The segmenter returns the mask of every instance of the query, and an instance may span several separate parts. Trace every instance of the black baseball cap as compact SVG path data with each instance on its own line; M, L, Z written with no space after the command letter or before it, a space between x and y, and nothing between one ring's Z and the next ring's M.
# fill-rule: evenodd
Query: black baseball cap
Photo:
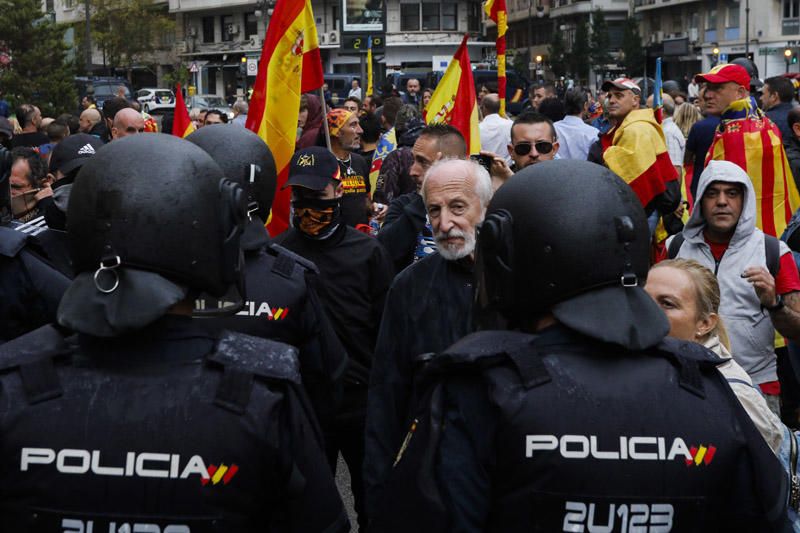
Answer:
M289 176L283 188L290 186L301 186L316 191L321 191L332 181L341 181L341 174L337 159L330 151L323 147L310 147L296 152L292 158L289 170Z
M59 170L65 175L78 168L84 164L88 158L92 157L104 144L98 137L84 133L77 133L67 137L56 145L53 149L51 153L49 165L49 172L54 174Z

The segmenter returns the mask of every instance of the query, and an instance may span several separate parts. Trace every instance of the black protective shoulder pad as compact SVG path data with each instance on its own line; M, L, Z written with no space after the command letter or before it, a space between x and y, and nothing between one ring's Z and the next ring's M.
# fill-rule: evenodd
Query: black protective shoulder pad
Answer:
M46 325L8 342L0 346L0 371L8 370L41 360L50 359L56 356L68 353L73 348L62 332L53 325Z
M25 246L28 236L24 233L15 230L9 227L4 226L0 226L0 256L3 256L11 258L15 257Z
M267 248L267 252L277 259L272 271L282 273L279 268L287 269L284 265L288 265L291 259L291 263L292 269L295 263L304 269L319 274L319 271L316 265L311 261L279 245L273 243ZM291 277L292 270L288 270L288 275L284 277Z
M301 382L299 366L298 351L295 347L282 343L234 332L225 331L220 338L215 352L208 356L208 360L221 365L228 369L245 372L263 378L287 381L299 384Z
M514 331L499 331L481 331L470 334L455 343L441 354L454 362L470 362L483 358L506 354L517 353L522 347L530 346L536 336Z
M681 340L671 337L665 337L655 348L674 356L689 360L695 360L702 366L717 366L725 361L719 358L716 354L698 343Z

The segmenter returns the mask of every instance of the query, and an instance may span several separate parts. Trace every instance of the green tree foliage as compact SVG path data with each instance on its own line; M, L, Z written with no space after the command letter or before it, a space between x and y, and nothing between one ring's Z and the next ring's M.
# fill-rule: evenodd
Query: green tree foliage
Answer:
M68 49L63 39L66 28L43 16L40 0L0 0L0 48L5 48L11 57L11 62L4 68L0 66L0 88L13 105L24 103L32 103L40 107L43 114L51 116L64 112L73 111L77 104L77 98L73 80L74 74L72 66L66 59Z
M588 26L585 18L580 18L576 26L575 36L571 51L569 55L569 59L571 73L576 77L578 82L583 82L588 79L589 67L589 58L590 56Z
M155 6L153 0L90 0L91 18L91 31L92 45L102 51L105 64L113 68L127 69L129 76L134 65L155 64L154 53L169 47L162 37L174 33L175 24L164 6ZM76 35L80 48L85 50L83 23L78 23L76 27Z
M603 10L598 8L593 12L591 30L589 55L592 67L597 70L602 70L605 65L612 63L613 59L610 54L610 43L608 27Z
M562 76L566 74L566 63L567 57L565 45L561 32L557 30L552 32L552 39L548 51L550 68L556 76Z
M633 18L628 18L625 24L623 37L622 50L624 55L623 64L626 70L627 75L631 77L640 76L643 74L645 61L644 49L638 27L638 22Z

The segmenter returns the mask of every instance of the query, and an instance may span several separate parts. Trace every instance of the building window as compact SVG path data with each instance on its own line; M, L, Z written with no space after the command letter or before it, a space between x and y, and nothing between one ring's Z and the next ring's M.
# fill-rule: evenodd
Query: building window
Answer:
M800 0L783 0L783 18L795 18L800 17Z
M457 3L443 3L442 6L441 30L456 31L457 29L457 23L458 19L457 14Z
M64 8L66 9L70 9L74 8L74 0L64 0Z
M672 28L674 33L680 33L684 31L681 14L679 13L673 15L672 22Z
M717 13L716 9L711 9L707 11L706 24L706 29L711 30L715 30L717 26Z
M420 31L420 4L401 4L401 31Z
M689 28L699 28L700 24L699 25L700 16L698 12L694 12L689 15Z
M224 15L220 17L222 34L222 42L228 42L233 41L234 35L236 33L234 28L233 15Z
M436 3L422 3L422 31L440 30L440 4Z
M471 32L475 32L480 31L481 21L481 4L476 2L469 2L467 5L467 31Z
M736 4L731 4L728 8L728 15L727 28L739 28L739 14L740 8L739 3L734 3Z
M212 15L211 17L203 17L202 20L203 37L202 40L203 43L211 43L215 42L214 25L215 19Z
M46 0L45 4L46 8L45 9L46 13L50 13L54 12L54 0Z
M247 38L254 35L258 35L258 20L254 12L250 12L245 14L245 29L244 36Z

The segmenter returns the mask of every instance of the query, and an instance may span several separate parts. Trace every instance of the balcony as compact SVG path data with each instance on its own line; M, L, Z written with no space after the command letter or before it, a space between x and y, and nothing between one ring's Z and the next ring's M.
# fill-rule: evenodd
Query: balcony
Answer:
M739 27L732 27L730 28L725 28L724 37L724 41L731 41L740 39L740 34Z
M800 34L800 18L786 18L782 20L782 35L795 35Z

